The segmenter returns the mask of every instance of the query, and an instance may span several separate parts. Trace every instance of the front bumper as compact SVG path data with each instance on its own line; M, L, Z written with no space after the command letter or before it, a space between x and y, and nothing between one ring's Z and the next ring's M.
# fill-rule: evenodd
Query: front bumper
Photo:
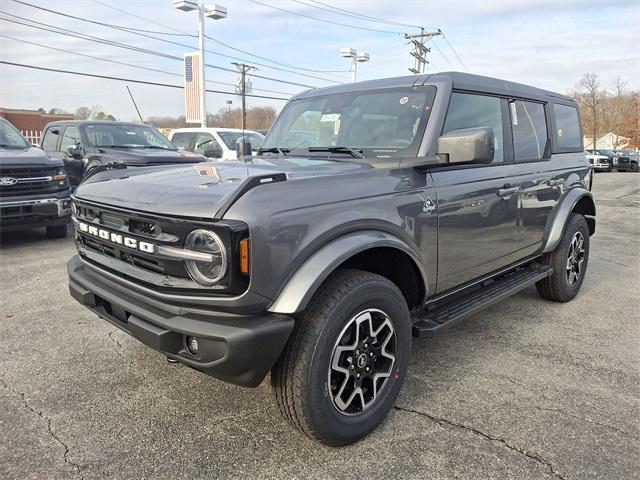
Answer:
M178 361L223 381L246 387L254 387L259 385L275 363L283 349L293 328L293 319L286 316L266 313L252 316L243 316L203 310L191 311L182 307L177 314L174 308L163 308L157 304L144 303L128 294L127 290L112 282L103 281L97 273L89 269L77 255L68 261L69 289L72 297L95 313L148 346ZM188 336L198 338L198 354L191 353L187 347Z
M23 197L7 197L0 199L0 225L3 231L19 230L44 226L65 224L71 215L71 209L70 190L65 190L59 193L40 196L32 196L26 199Z

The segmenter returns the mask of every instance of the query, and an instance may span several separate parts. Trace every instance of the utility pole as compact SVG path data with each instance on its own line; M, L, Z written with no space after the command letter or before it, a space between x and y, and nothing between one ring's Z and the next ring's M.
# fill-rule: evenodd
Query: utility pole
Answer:
M242 136L244 142L244 132L246 128L246 102L247 84L246 75L248 71L252 70L256 70L258 69L254 66L242 63L233 62L232 64L236 66L239 71L241 75L239 89L238 93L241 97L242 123Z
M415 74L421 74L425 73L426 64L428 63L426 56L431 50L425 46L426 41L433 37L441 35L442 33L440 29L432 32L428 32L423 28L421 28L421 33L412 35L405 34L404 37L409 43L413 44L414 48L410 54L414 59L414 66L408 70Z

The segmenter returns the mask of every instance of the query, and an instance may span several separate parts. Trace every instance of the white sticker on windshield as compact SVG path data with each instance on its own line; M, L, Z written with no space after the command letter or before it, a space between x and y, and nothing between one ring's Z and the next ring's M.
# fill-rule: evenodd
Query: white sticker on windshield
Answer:
M408 101L408 97L405 96L400 98L399 103L402 105L406 104Z

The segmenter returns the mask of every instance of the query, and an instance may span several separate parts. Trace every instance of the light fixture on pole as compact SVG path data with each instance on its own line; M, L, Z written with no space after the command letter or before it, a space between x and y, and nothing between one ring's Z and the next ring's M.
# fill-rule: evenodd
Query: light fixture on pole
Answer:
M200 94L200 109L201 127L207 127L206 108L206 87L205 64L205 42L204 17L210 18L215 20L222 19L227 17L227 8L217 5L212 5L206 6L195 0L173 0L173 7L186 12L198 10L198 20L199 52L200 58L199 62Z
M340 55L345 58L351 58L351 64L352 82L355 82L357 77L357 63L362 63L366 62L370 60L370 54L363 52L358 52L352 48L340 48Z

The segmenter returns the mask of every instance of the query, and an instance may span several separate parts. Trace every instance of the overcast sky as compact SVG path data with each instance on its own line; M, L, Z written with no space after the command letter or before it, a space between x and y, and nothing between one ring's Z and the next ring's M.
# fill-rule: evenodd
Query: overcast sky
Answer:
M514 0L510 1L482 0L439 1L415 0L321 0L325 4L392 21L442 29L455 51L440 37L431 42L429 71L465 71L512 80L565 93L587 72L597 72L604 86L611 86L618 75L631 87L640 89L640 2L636 0L580 1ZM308 70L342 71L322 73L297 70L318 79L260 66L257 74L311 86L325 86L350 80L347 62L338 55L340 47L350 47L371 53L371 62L359 65L359 80L406 75L411 56L400 32L416 33L414 28L370 22L315 8L310 0L260 0L265 4L320 19L382 31L361 30L322 22L277 10L246 0L226 0L228 19L206 22L207 34L237 49ZM1 20L0 25L0 59L10 62L181 85L182 77L112 63L18 42L5 36L83 54L180 74L183 66L177 61L56 34ZM32 109L58 107L72 112L79 106L99 105L123 121L137 118L123 82L87 78L0 65L0 107ZM29 3L95 21L152 31L197 33L196 13L173 10L170 0L24 0ZM61 16L7 0L1 0L0 18L24 22L9 14L162 53L181 57L188 48ZM182 90L129 83L143 115L181 115L184 108ZM254 92L262 94L286 97L305 88L254 77L253 87L282 93ZM269 63L207 40L207 50L260 63ZM240 101L231 95L209 93L207 99L209 112L224 107L226 100ZM236 74L208 68L206 79L232 84L238 79ZM234 59L209 53L206 62L230 69ZM192 37L148 34L194 47L198 41ZM274 105L278 110L284 101L251 99L249 105ZM208 88L232 91L232 86L209 83ZM143 18L132 16L104 5L110 5Z

